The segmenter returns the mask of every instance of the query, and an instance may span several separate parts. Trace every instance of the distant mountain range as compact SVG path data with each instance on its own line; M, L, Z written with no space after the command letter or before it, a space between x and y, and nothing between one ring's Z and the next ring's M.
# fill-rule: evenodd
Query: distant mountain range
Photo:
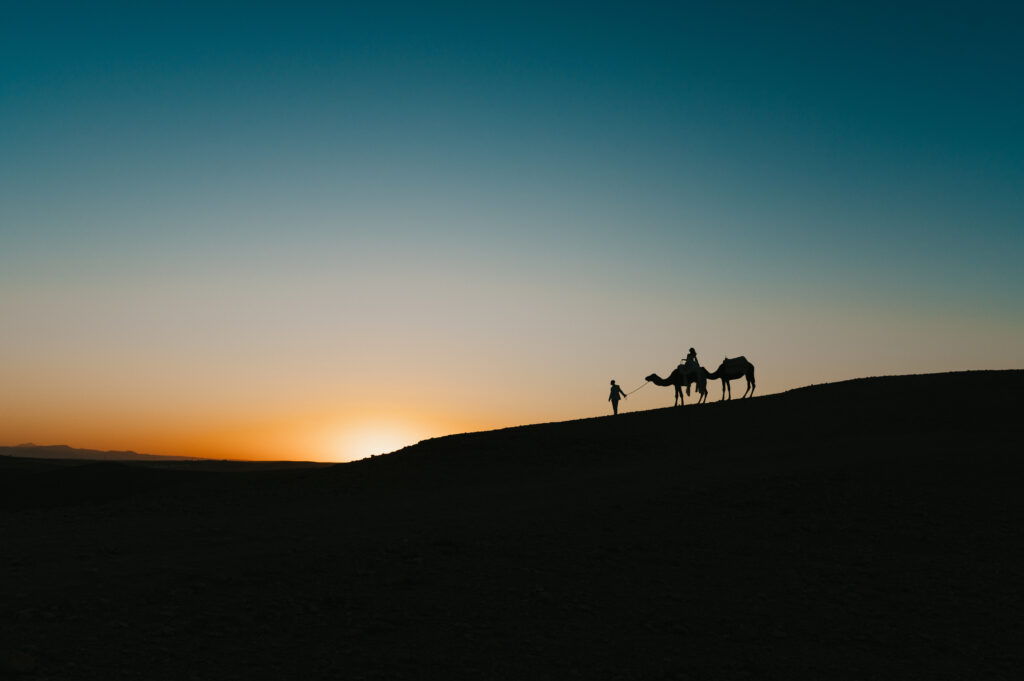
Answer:
M0 446L0 456L5 456L25 458L100 461L118 461L139 460L162 461L184 461L195 460L191 457L167 456L137 453L133 451L104 451L72 448L66 445L37 445L30 443L13 446Z

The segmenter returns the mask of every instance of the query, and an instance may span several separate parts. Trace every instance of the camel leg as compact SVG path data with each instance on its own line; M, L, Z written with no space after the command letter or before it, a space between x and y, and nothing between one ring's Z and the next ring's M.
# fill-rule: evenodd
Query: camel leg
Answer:
M744 393L744 397L748 397L748 393L752 397L755 385L753 378L752 371L748 371L744 376L746 378L747 384L746 389Z

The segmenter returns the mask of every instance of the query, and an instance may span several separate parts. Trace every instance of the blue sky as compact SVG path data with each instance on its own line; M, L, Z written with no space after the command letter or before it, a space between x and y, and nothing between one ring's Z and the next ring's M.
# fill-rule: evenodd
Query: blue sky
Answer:
M0 343L6 357L5 384L50 386L20 401L34 415L0 433L0 439L60 437L129 446L134 443L61 427L92 389L110 397L105 433L160 413L205 433L289 411L296 395L312 395L303 414L351 410L349 380L391 420L422 420L426 432L600 413L608 374L629 385L653 370L667 371L694 344L707 366L740 352L757 359L766 391L873 373L1019 367L1024 359L1024 275L1017 261L1024 249L1023 10L999 5L886 4L823 8L814 3L644 6L606 3L489 6L403 3L363 5L110 5L8 9L0 35L0 309L16 333ZM133 382L144 380L174 400L147 399L145 411L126 400ZM180 406L191 388L246 409ZM200 451L200 437L168 440L153 436L138 445ZM666 396L648 388L634 408L661 406Z

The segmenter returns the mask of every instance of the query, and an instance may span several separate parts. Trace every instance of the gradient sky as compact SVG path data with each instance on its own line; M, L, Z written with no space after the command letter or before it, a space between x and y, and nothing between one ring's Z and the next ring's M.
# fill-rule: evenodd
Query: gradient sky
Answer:
M606 414L609 378L631 391L652 371L667 375L691 345L711 370L724 356L746 355L757 367L758 395L858 376L1024 367L1024 12L1008 3L919 4L707 3L637 6L633 3L287 3L177 3L47 3L5 8L0 30L0 444L34 443L213 457L344 460L393 449L432 435ZM626 411L671 405L671 389L648 386L621 405Z

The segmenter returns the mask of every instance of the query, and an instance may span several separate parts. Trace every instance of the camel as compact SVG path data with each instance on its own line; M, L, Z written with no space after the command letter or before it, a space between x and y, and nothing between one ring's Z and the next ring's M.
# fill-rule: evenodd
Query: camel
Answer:
M727 390L731 401L731 390L730 381L744 376L747 380L747 388L743 395L745 398L749 393L752 397L756 385L754 375L754 366L744 356L733 358L725 358L719 368L714 372L707 374L707 379L721 379L723 384L723 393L722 400L726 399L725 395Z
M645 380L662 387L675 386L675 397L674 406L682 405L683 401L683 395L682 388L696 382L699 396L698 404L705 401L707 397L706 381L709 373L702 366L695 370L686 371L681 364L666 378L662 378L656 374L648 375Z

